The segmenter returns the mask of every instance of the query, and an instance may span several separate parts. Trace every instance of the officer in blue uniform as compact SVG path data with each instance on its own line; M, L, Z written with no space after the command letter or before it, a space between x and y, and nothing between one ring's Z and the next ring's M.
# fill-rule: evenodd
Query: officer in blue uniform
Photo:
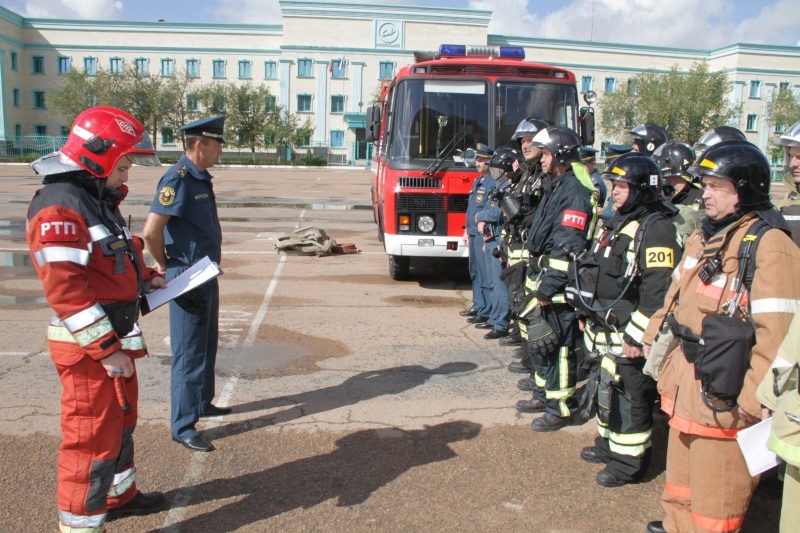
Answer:
M180 128L185 134L185 154L160 180L144 230L144 238L149 252L168 281L173 279L206 256L220 264L222 235L210 175L207 169L217 163L222 153L224 115L191 122ZM201 437L195 427L200 417L226 415L232 409L216 407L211 403L215 393L215 364L218 341L219 289L215 278L170 303L170 337L172 353L171 384L171 431L173 440L194 451L209 452L214 450L213 445Z
M469 196L463 241L469 248L469 271L472 282L473 296L473 305L469 310L459 312L463 316L469 317L468 322L474 324L486 323L491 313L490 284L486 270L483 254L483 236L478 233L476 216L488 203L488 197L487 192L494 186L494 181L490 173L489 161L495 151L485 144L477 143L475 150L475 157L477 169L480 173L473 183Z

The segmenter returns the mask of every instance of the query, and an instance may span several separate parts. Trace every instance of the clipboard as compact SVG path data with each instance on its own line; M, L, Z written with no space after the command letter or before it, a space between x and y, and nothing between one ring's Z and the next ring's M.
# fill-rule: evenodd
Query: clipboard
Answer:
M166 288L157 289L147 294L142 298L141 307L142 315L145 315L172 300L190 291L208 281L222 274L221 270L217 264L213 262L206 256L175 278L169 281Z

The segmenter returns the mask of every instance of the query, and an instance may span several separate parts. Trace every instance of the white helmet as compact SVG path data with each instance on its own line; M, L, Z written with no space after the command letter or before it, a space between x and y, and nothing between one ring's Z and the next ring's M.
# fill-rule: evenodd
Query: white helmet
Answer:
M784 146L784 161L787 166L788 171L789 157L789 150L795 146L800 146L800 120L786 130L776 142L778 144Z

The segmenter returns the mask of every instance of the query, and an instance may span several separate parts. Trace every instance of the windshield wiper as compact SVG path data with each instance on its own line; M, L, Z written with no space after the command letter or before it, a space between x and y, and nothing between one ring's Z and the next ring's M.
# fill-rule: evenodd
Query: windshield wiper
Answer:
M431 176L436 172L437 172L446 159L454 151L456 147L466 136L464 132L459 132L454 136L426 169L423 173L424 175Z

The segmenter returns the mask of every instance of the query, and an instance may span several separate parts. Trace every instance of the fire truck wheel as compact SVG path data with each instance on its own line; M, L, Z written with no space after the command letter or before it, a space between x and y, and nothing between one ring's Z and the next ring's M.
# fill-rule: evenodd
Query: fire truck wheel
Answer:
M399 281L407 280L409 276L410 258L406 256L401 256L389 255L389 268L391 279Z

